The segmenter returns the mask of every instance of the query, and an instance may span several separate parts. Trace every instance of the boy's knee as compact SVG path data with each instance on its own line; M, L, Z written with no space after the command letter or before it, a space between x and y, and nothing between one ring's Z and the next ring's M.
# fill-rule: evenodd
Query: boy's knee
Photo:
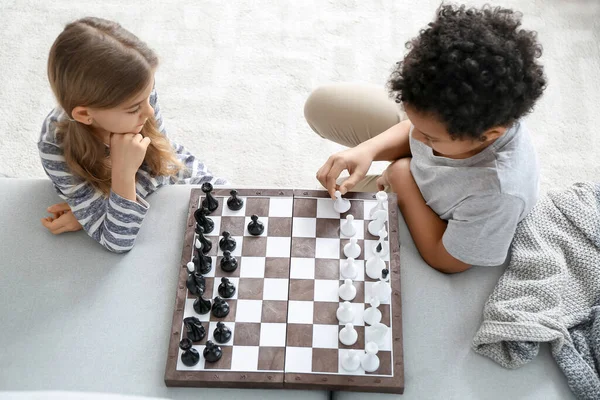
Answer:
M304 115L307 122L314 131L321 136L324 136L318 131L317 127L321 125L320 122L327 115L325 111L331 103L331 99L330 92L331 94L330 86L324 85L325 86L320 86L313 90L307 99L304 106Z

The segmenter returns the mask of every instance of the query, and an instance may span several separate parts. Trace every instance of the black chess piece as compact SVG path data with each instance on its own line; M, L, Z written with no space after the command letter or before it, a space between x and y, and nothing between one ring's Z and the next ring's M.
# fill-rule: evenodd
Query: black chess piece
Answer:
M230 251L225 251L222 258L221 259L220 263L221 269L225 272L233 272L238 268L238 264L237 260L233 255L232 257Z
M193 264L188 264L188 276L186 280L186 286L189 291L194 295L204 294L206 284L205 279L196 267L194 262Z
M247 229L248 227L248 232L252 235L257 236L261 235L264 231L264 225L262 222L258 221L258 216L256 215L251 215L251 220L248 224Z
M389 269L386 268L382 270L382 279L385 280L386 280L389 273Z
M200 355L197 350L192 348L192 342L189 338L185 338L180 341L179 345L180 349L184 351L181 356L181 359L184 364L189 367L196 365L200 359Z
M212 242L204 236L204 229L202 226L198 225L196 227L196 232L198 235L198 240L201 244L201 250L202 254L206 254L209 253L212 248ZM197 249L197 244L196 247Z
M201 186L201 190L205 193L205 198L202 202L202 207L204 207L208 209L210 213L214 212L218 207L219 205L218 201L212 196L213 185L208 182L206 182Z
M221 297L224 298L229 298L233 297L236 291L236 288L230 280L226 277L222 277L221 279L221 283L218 288L218 292Z
M222 344L227 343L231 339L232 333L230 329L222 322L218 322L216 327L213 333L213 337L216 342Z
M219 296L218 296L214 298L212 308L212 314L217 318L224 318L229 314L230 308L228 303L223 299Z
M222 351L221 347L209 340L208 342L207 340L206 346L203 352L204 357L207 362L212 363L216 362L221 359L222 355Z
M230 192L231 196L227 201L227 205L230 210L237 211L241 210L244 204L244 200L238 197L238 193L235 189Z
M378 245L376 247L376 251L377 253L381 253L382 251L382 243L378 243Z
M198 226L202 226L204 229L204 233L207 234L211 233L214 229L214 221L206 215L210 213L208 209L203 207L197 209L194 213L194 217ZM198 233L198 229L196 226L196 233Z
M224 231L222 234L223 237L220 239L219 244L220 249L224 252L225 251L229 251L231 252L235 250L236 246L236 242L235 240L228 231Z
M194 310L199 314L202 315L206 314L210 312L212 307L212 304L210 299L204 299L202 296L204 295L198 295L197 299L194 301L193 306Z
M199 273L203 275L207 275L211 271L212 267L212 258L203 254L200 250L193 258L192 262L194 263L196 269Z
M202 340L206 335L206 331L200 320L194 316L190 317L184 318L183 322L186 329L187 337L193 342L198 342Z

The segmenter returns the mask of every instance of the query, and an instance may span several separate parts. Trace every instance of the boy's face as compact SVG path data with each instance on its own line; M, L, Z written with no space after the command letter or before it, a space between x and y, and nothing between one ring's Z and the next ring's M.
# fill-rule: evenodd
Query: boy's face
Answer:
M444 124L438 120L435 116L419 112L407 105L404 106L406 113L414 127L412 133L413 138L422 142L433 149L434 155L455 159L462 159L470 157L478 153L491 144L500 136L504 133L505 128L495 128L487 132L485 141L469 139L452 139Z

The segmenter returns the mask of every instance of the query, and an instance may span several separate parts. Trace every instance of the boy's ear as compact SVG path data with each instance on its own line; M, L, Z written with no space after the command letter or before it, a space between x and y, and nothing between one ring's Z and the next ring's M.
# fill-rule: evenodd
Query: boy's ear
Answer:
M485 132L484 131L483 137L485 137L485 141L489 141L497 139L503 135L506 131L507 129L506 127L502 127L498 126L500 127L495 127L490 129Z
M92 124L93 120L89 112L89 108L81 106L76 106L72 111L72 118L79 122L83 124L90 125Z

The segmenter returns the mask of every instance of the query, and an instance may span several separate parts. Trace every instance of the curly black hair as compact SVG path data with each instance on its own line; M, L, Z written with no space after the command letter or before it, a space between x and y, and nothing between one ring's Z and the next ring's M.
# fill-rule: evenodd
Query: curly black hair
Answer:
M402 61L397 63L388 83L390 93L398 103L408 105L420 112L433 114L444 124L453 139L483 139L483 133L492 127L501 126L507 127L532 110L535 102L542 94L547 82L542 66L536 60L542 55L542 47L537 41L537 32L520 29L522 15L509 9L486 6L480 9L443 5L437 10L436 20L420 31L420 35L405 44L409 52Z

